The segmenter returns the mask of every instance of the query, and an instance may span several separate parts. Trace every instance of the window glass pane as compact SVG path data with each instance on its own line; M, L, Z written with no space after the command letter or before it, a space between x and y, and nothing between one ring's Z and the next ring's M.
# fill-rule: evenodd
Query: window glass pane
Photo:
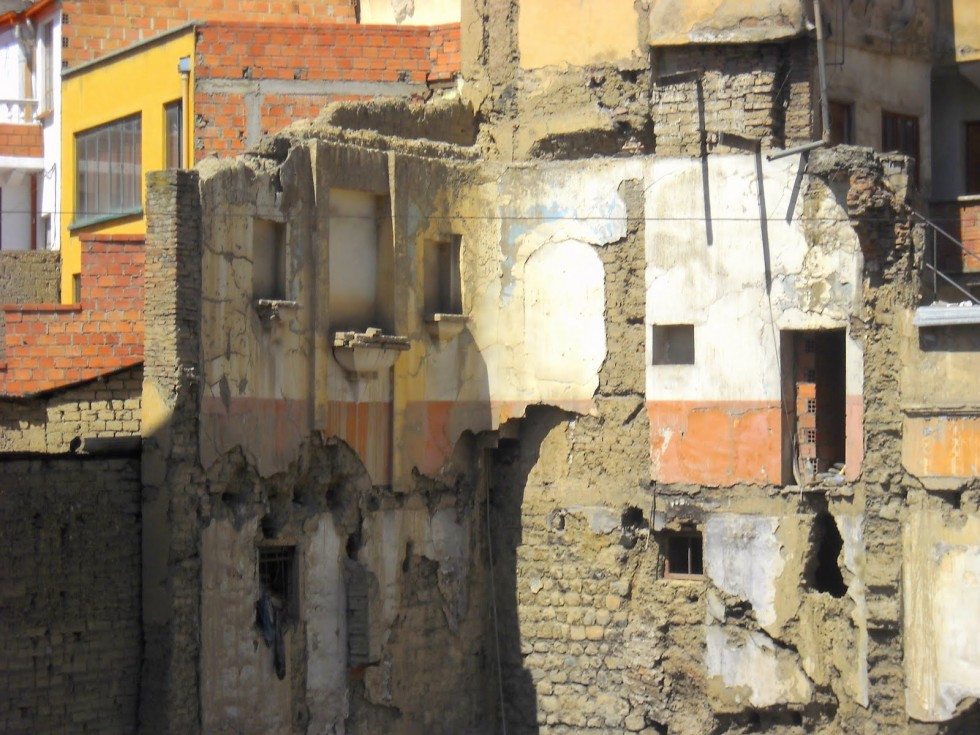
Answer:
M166 137L165 144L166 168L182 168L182 103L177 101L167 105L165 109L165 133Z
M141 122L138 116L113 123L76 135L76 201L77 209L76 218L86 218L131 212L141 207Z

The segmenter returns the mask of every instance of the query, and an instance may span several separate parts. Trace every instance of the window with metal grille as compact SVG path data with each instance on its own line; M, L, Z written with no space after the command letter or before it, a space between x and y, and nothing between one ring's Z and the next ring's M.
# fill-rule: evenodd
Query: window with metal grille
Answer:
M112 217L139 214L142 208L141 191L142 168L141 163L141 117L136 115L75 135L76 170L76 212L73 227Z
M703 561L703 544L701 534L695 531L683 531L667 534L665 538L665 565L664 572L666 577L700 577L704 574Z
M917 117L890 112L882 110L882 151L888 152L895 151L914 158L914 163L912 172L914 184L919 181L919 121Z
M259 571L260 589L274 599L286 613L287 619L295 619L298 606L295 560L295 546L272 546L259 548Z

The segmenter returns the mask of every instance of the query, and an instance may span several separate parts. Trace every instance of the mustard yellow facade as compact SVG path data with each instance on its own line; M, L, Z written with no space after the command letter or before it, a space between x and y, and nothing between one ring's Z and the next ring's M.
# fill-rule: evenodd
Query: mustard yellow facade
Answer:
M114 234L144 234L145 172L167 168L166 108L174 103L181 102L182 160L186 160L186 152L193 144L186 121L193 120L193 88L194 28L186 27L88 65L78 67L64 75L62 89L63 111L62 142L64 179L62 189L63 225L61 255L62 260L61 291L63 304L76 301L76 280L81 271L81 236L89 233ZM141 164L138 205L124 211L82 211L79 202L79 185L78 136L125 119L139 120L139 147ZM189 58L190 68L185 80L178 69L181 58Z
M952 9L956 62L970 62L980 60L980 5L974 0L954 0Z

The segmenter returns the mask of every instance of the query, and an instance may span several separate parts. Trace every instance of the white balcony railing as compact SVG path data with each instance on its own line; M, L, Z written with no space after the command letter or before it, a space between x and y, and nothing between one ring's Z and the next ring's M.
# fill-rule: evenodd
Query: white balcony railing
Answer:
M26 124L34 122L36 114L38 110L38 101L35 99L0 99L0 123Z

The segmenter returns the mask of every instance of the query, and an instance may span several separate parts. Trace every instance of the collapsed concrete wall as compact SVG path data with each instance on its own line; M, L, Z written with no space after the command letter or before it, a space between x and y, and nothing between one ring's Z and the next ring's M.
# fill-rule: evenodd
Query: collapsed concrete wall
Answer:
M933 639L896 604L925 574L918 549L957 536L956 519L923 522L914 503L933 503L901 467L903 317L916 304L916 249L908 222L906 168L854 148L769 163L758 154L713 154L703 161L659 157L508 165L474 162L470 152L447 145L313 126L268 142L251 157L205 168L200 185L183 189L189 229L186 316L175 333L187 339L177 392L159 387L175 375L165 352L144 392L144 405L168 405L148 447L171 447L160 476L167 506L153 493L144 515L172 520L153 563L155 579L180 579L161 625L201 667L191 680L159 654L181 713L201 710L205 731L233 731L259 721L267 731L468 731L504 718L512 731L738 732L753 726L786 733L821 728L853 733L871 725L912 731L918 719L943 721L930 731L968 726L972 659L935 667L941 690L911 671L958 634ZM817 442L806 455L801 386L813 384L818 421L823 391L833 396L831 455ZM974 490L960 483L955 491L970 522ZM805 361L815 351L832 355L833 371ZM933 611L942 591L907 602ZM970 565L979 550L967 544L955 563Z

